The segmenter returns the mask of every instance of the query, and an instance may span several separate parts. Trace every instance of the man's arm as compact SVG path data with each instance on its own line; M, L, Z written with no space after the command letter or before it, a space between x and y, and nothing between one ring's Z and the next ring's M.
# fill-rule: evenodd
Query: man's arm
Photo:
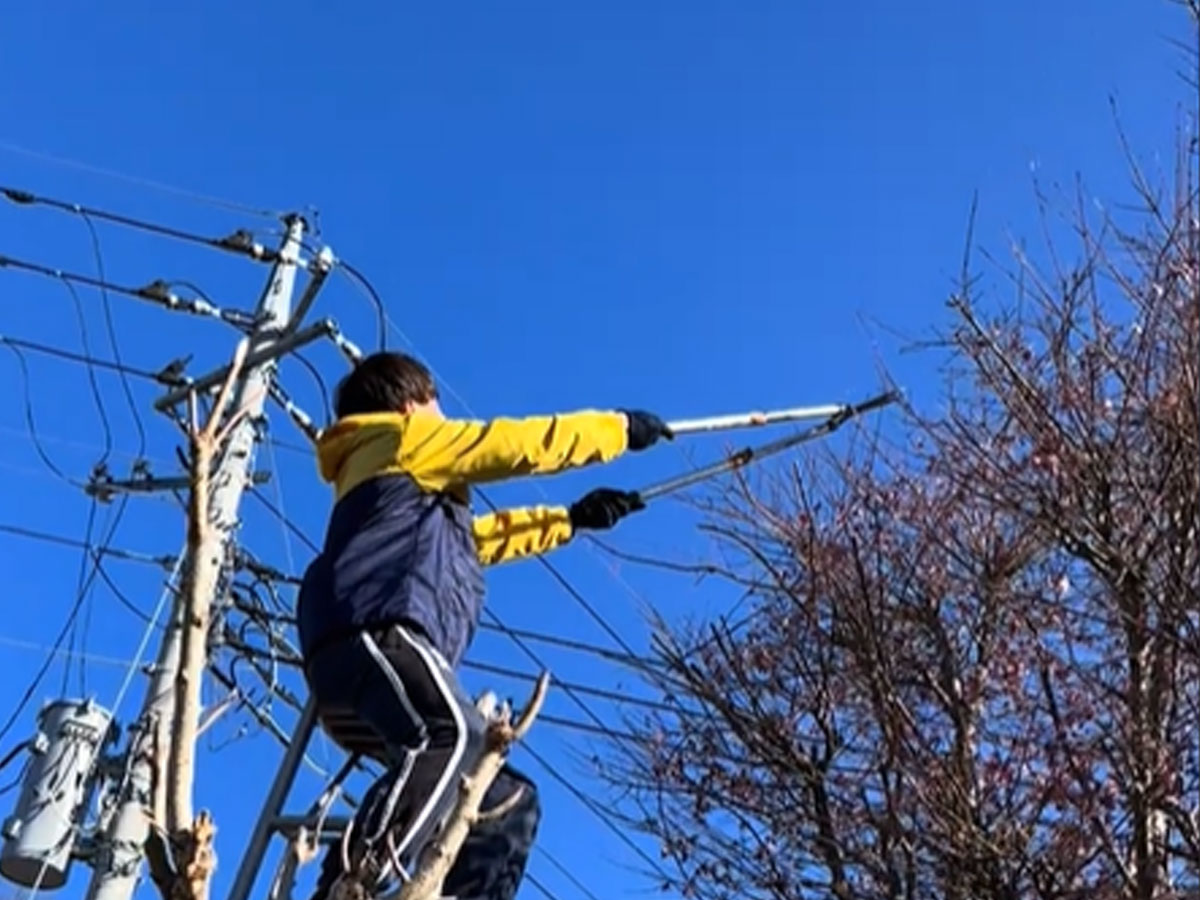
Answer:
M537 416L518 419L500 418L489 421L451 420L416 413L410 416L401 439L400 454L405 471L426 489L441 490L453 484L476 484L535 474L547 474L612 460L629 449L627 418L624 413L589 410L550 416Z
M477 517L473 521L473 531L478 556L483 565L492 565L548 552L569 542L577 531L585 529L604 530L611 528L624 516L644 508L644 503L636 492L597 488L569 507L545 506L512 508Z
M512 508L476 517L473 521L473 532L478 556L482 565L492 565L546 553L568 542L574 534L568 509L560 506L537 506Z

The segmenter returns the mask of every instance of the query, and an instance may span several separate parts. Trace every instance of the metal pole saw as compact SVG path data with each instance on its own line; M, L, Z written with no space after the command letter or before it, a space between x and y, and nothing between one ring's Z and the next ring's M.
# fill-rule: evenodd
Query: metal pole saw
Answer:
M720 431L746 427L759 427L771 424L818 419L824 420L797 433L754 447L747 447L714 464L657 483L637 492L645 502L721 474L738 470L754 462L831 433L853 418L898 402L902 395L896 391L888 391L857 404L802 407L766 412L753 412L668 422L668 426L675 435Z

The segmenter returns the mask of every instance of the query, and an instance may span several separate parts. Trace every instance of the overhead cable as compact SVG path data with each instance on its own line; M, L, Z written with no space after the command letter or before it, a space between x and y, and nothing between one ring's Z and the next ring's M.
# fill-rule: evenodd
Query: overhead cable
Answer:
M165 378L159 373L77 352L9 335L0 334L0 342L33 352L116 372L122 372L140 378L161 383Z
M43 542L81 549L87 549L87 545L77 539L54 534L7 523L0 523L0 532ZM130 561L162 568L171 568L176 560L174 555L155 556L139 552L109 547L105 547L97 553L101 556Z
M668 884L674 883L672 877L644 849L640 847L618 826L613 821L614 817L572 783L541 755L530 746L527 740L518 745L583 805L627 846L641 858Z
M224 238L216 238L105 210L45 196L10 186L0 186L0 193L12 202L21 205L39 205L76 215L93 218L167 237L227 251L262 262L273 263L278 259L278 251L255 241L249 232L239 230Z
M169 309L184 311L198 316L214 318L236 325L251 325L254 321L253 315L243 311L220 308L203 299L182 297L170 290L166 281L157 280L143 287L133 287L111 283L99 278L65 271L41 264L0 254L0 268L6 267L96 288L102 288L119 294L151 302Z
M79 170L187 199L193 202L200 203L246 215L278 221L284 217L284 212L254 207L247 204L179 187L141 176L126 174L90 163L27 148L7 139L0 138L0 150L29 157L60 166Z
M675 708L660 702L631 696L614 691L555 679L556 686L569 685L573 690L599 698L644 708L670 712L676 712ZM530 683L536 683L538 675L486 662L468 659L463 661L464 668Z
M102 426L104 447L98 465L105 465L113 452L114 438L108 414L96 378L96 366L91 361L92 355L85 314L82 301L75 287L68 282L62 283L70 296L75 310L80 332L80 337L91 394Z
M82 217L89 234L96 265L103 312L112 353L117 364L122 365L123 361L115 327L112 306L106 285L106 272L98 233L88 213L83 213ZM142 418L133 396L128 377L124 372L119 372L124 395L138 434L138 456L145 454L147 437ZM77 299L74 289L70 282L64 282Z
M17 346L0 336L0 343L4 343L14 355L17 360L21 375L23 409L27 433L40 460L55 476L73 488L83 488L84 483L70 477L56 464L42 445L38 432L33 406L28 365L22 350Z
M335 266L347 274L371 304L377 316L378 337L378 349L384 352L387 348L387 332L388 318L384 304L380 295L368 278L347 261L338 259Z

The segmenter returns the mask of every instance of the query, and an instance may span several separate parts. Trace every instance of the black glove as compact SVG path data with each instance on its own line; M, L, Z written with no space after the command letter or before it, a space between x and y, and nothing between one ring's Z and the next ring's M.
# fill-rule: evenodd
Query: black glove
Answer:
M569 507L569 517L573 530L585 529L602 530L611 528L622 518L632 512L644 509L645 505L639 494L633 491L623 491L606 488L599 488L592 491Z
M674 434L662 419L651 413L638 410L619 410L627 416L628 446L630 450L637 451L645 449L657 442L660 438L673 439Z

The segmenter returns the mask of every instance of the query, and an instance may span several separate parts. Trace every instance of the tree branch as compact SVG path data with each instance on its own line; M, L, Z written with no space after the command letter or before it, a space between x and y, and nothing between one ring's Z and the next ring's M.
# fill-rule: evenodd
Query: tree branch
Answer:
M155 806L162 802L161 816L148 841L147 851L153 878L164 900L207 900L215 859L213 844L216 828L208 812L193 813L193 797L196 743L200 733L202 676L207 662L211 606L218 584L224 557L224 537L215 526L210 506L211 478L215 464L234 424L245 416L245 407L235 411L222 428L222 421L249 347L245 338L238 345L229 371L203 427L199 425L195 392L188 395L191 482L188 501L187 544L188 561L177 606L180 648L167 748L159 747Z
M543 705L549 683L549 673L542 672L526 707L515 723L510 721L510 712L505 706L489 723L486 739L486 750L476 767L461 782L458 801L448 820L446 828L423 855L416 875L400 892L396 900L437 900L441 895L441 887L472 827L484 817L498 815L498 811L481 812L480 806L486 793L505 762L509 748L526 734Z

